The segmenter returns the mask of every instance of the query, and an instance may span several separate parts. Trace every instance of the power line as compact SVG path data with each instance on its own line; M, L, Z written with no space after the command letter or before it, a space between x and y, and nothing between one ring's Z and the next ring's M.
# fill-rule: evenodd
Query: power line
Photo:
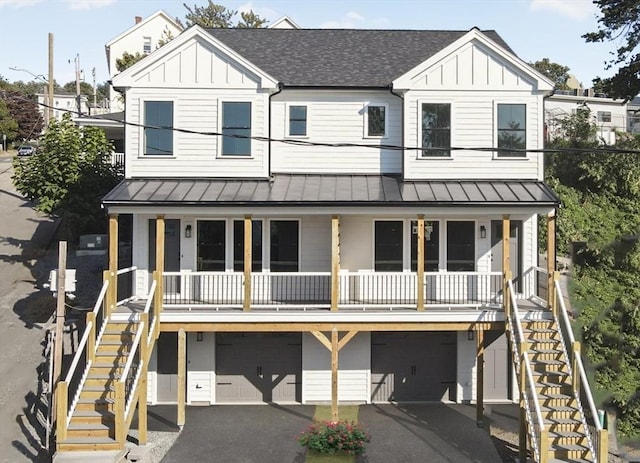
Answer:
M472 147L424 147L384 144L351 143L347 142L319 142L297 139L282 139L270 137L233 134L226 134L215 131L201 131L170 126L155 126L105 117L100 120L116 122L126 125L145 129L170 130L174 132L196 135L234 138L239 139L248 139L260 142L272 142L298 146L311 147L350 148L365 148L378 150L436 152L440 152L444 150L451 151L502 152L515 153L582 153L587 152L617 154L640 154L640 150L622 149L609 146L586 148L526 148ZM57 109L81 117L83 115L77 111L62 109ZM37 102L38 105L47 108L52 107L44 103ZM21 97L13 96L17 99Z

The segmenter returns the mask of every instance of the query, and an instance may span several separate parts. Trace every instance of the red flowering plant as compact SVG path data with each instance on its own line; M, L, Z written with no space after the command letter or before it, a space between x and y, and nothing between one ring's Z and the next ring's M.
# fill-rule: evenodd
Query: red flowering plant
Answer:
M323 454L338 454L359 455L364 453L365 449L365 443L370 442L370 434L361 426L353 422L338 421L334 422L328 421L325 421L311 424L308 429L300 434L297 438L298 442L303 446L313 451Z

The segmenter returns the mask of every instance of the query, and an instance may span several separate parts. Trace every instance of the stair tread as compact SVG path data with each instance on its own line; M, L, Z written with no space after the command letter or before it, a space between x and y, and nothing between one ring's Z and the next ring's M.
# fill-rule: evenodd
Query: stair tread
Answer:
M84 393L84 391L95 392L106 391L110 391L110 392L115 390L115 387L107 385L101 386L89 386L85 385L82 390Z
M577 407L565 406L564 405L560 406L550 406L552 407L541 405L540 408L541 412L545 413L550 412L576 412L580 410Z
M565 364L565 362L561 360L553 359L537 359L531 363L535 364L538 363L538 364L555 365L561 365Z
M112 443L117 444L118 442L114 439L110 437L102 436L96 436L92 437L69 437L61 443L66 444L108 444Z
M593 463L593 461L579 458L561 459L563 460L552 458L546 461L549 463Z
M80 410L76 409L73 414L72 419L75 417L81 418L92 417L103 417L110 418L115 416L114 412L105 410Z
M562 443L557 443L559 444L555 444L551 445L552 449L558 451L556 450L575 451L582 451L589 450L589 447L585 445L576 444Z
M68 430L109 430L110 426L100 423L75 423L71 422L68 426Z
M84 403L82 404L91 403L102 404L104 403L111 404L115 403L115 399L109 398L89 398L80 396L79 400L79 403Z
M555 437L563 437L570 438L583 437L586 435L583 433L575 431L556 430L554 431L549 431L550 435L554 436Z
M539 393L539 396L545 399L574 399L574 396L570 394L554 393Z
M533 376L547 375L562 376L569 376L569 374L567 371L557 370L547 370L543 371L533 370L532 372Z
M578 425L582 424L581 420L577 419L568 418L548 417L544 419L545 424L554 425Z

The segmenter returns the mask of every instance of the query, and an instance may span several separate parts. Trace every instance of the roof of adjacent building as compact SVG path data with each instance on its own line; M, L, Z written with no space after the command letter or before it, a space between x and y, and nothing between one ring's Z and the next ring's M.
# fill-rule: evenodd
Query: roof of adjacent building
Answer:
M281 174L276 174L271 179L161 178L142 178L126 179L102 199L107 206L149 206L158 205L169 206L173 204L183 206L354 206L510 206L557 206L560 200L544 182L532 180L424 180L408 181L392 175Z
M400 30L305 29L261 29L207 29L208 33L276 79L286 86L320 86L387 87L395 80L468 33L470 31ZM481 32L509 53L514 53L494 30Z

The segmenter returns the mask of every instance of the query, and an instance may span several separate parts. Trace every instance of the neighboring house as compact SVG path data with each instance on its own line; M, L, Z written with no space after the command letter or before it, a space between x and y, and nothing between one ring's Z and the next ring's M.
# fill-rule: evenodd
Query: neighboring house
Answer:
M171 37L176 37L182 31L182 27L172 17L161 9L143 20L140 16L135 16L135 22L134 26L120 34L105 45L106 54L110 79L118 73L116 65L116 60L122 57L125 52L134 55L138 53L146 55L151 53L157 49L159 41ZM124 110L124 104L121 95L114 91L110 86L110 107L112 112L118 112Z
M336 419L338 401L355 403L444 401L476 403L478 422L482 422L484 402L521 402L534 458L587 458L606 448L597 429L590 435L571 375L575 344L560 341L562 298L554 282L556 196L543 181L544 101L553 83L518 58L495 31L310 30L298 29L201 29L195 25L143 60L113 78L113 85L126 95L125 180L102 200L110 215L110 269L95 314L90 316L87 335L85 383L76 371L62 385L58 450L82 449L74 436L91 435L83 418L100 410L112 413L101 448L122 448L135 407L144 418L147 403L178 403L178 424L184 424L184 406L235 403L330 403ZM117 249L119 216L132 216L132 267L118 270ZM548 224L548 269L538 268L538 217ZM566 409L567 436L556 427L560 409ZM140 442L146 441L146 419L140 421ZM133 290L123 295L123 280L128 278ZM547 424L538 422L540 401Z
M64 114L70 112L74 116L78 114L78 101L76 95L67 91L58 89L53 96L53 103L50 105L48 101L48 95L44 93L40 93L36 94L38 101L39 110L44 117L48 106L54 106L53 115L54 119L60 120ZM83 115L89 114L90 108L88 98L84 95L80 95L80 110Z
M575 114L577 108L586 105L591 112L592 121L597 127L597 135L605 144L616 144L615 131L627 131L629 123L627 105L623 100L618 100L606 97L605 95L596 93L591 89L585 90L577 89L575 90L557 90L545 100L545 117L548 137L552 137L557 126L557 121L569 115Z
M627 105L627 131L631 133L638 134L640 133L640 96L636 96L633 100L629 101Z
M277 29L300 29L300 27L297 23L287 16L284 16L279 19L268 25L268 28Z

